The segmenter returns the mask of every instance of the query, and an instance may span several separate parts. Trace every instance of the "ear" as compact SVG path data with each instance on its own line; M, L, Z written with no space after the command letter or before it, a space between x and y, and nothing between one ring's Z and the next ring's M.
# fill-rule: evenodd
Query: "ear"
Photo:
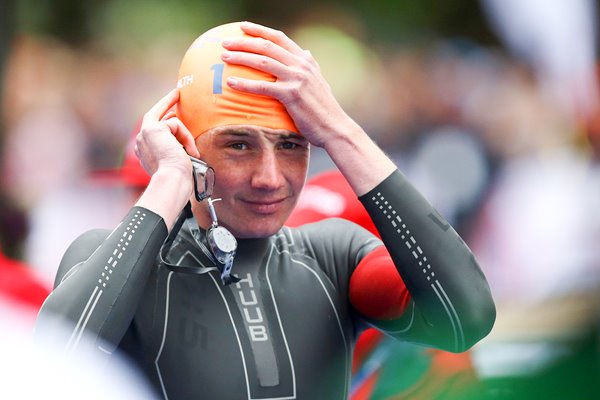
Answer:
M195 140L195 144L198 151L200 155L200 159L204 160L205 155L208 153L213 141L213 136L211 130L198 136Z

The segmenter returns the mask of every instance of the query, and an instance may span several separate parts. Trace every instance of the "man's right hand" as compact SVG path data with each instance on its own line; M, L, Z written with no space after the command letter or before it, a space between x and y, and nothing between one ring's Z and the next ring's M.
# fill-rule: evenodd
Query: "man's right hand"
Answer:
M193 188L191 156L199 158L200 156L192 135L182 122L176 117L172 109L179 99L179 89L173 89L153 106L144 116L140 131L136 138L135 152L145 169L151 176L150 183L135 205L146 208L161 216L170 230L174 224L179 214L192 195Z
M161 167L167 168L171 167L180 168L190 174L192 167L188 155L199 158L199 154L192 135L182 122L176 117L171 109L179 100L179 89L174 89L161 99L144 115L140 131L136 138L135 152L147 172L152 175Z

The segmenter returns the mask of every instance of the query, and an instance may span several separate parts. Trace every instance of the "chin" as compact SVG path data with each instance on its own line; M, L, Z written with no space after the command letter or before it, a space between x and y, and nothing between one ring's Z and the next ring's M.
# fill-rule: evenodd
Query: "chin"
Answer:
M275 221L268 223L259 220L254 222L247 222L240 226L238 222L238 227L234 226L227 227L232 233L236 238L243 239L253 239L266 238L275 234L281 229L284 224L283 222Z
M255 239L266 238L271 236L277 233L281 227L275 229L264 229L242 230L238 230L233 233L236 238L241 239Z

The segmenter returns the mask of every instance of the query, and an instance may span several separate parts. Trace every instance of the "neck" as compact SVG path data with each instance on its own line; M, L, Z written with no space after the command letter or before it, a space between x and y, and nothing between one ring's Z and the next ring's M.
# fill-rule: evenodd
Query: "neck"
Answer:
M206 200L200 203L193 198L191 202L192 206L192 212L199 228L206 231L211 227L212 221L210 217ZM243 252L264 251L270 240L270 236L265 238L236 238L238 245L238 253Z

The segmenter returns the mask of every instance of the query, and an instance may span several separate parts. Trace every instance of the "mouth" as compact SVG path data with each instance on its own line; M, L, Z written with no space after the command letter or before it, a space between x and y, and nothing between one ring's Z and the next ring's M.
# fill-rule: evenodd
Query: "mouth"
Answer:
M241 200L254 212L260 214L272 214L278 212L282 208L286 198L282 198L278 199L272 199L250 200Z

